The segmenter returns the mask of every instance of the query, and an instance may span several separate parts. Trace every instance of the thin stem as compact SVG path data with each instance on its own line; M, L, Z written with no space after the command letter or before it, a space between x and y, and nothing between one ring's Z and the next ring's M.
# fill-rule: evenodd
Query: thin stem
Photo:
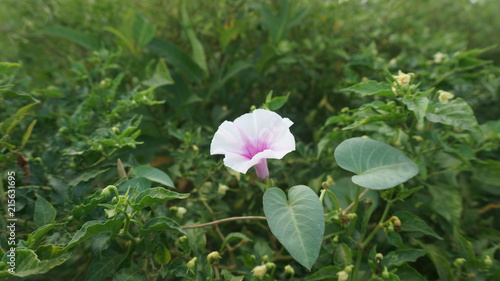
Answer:
M390 208L392 205L393 201L388 201L383 213L383 214L378 224L363 242L360 247L364 249L373 238L378 231L384 224L385 218L386 218Z
M239 217L233 217L217 220L211 222L200 224L194 225L182 226L183 229L188 229L204 227L214 225L216 225L220 223L233 221L242 220L267 220L266 217L262 216L243 216Z
M360 199L370 191L369 189L365 189L360 195L359 193L359 185L357 188L357 194L359 194L359 196L357 196L357 199L352 202L347 208L342 211L343 215L346 215L350 209L354 207L355 205L357 208L357 205Z

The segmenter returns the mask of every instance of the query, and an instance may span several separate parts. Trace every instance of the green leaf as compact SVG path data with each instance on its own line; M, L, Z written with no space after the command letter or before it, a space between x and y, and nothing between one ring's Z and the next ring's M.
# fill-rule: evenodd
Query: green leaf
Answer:
M439 276L439 280L456 280L453 273L451 268L451 264L449 260L443 256L443 253L445 253L445 251L438 247L433 245L425 245L424 247L432 261L437 272Z
M345 267L353 263L352 256L352 252L348 245L344 243L340 243L335 250L334 257L334 264Z
M204 250L206 245L207 240L206 239L205 233L202 228L195 228L191 229L187 229L185 230L187 235L189 244L189 248L193 251L194 255L197 256L201 254Z
M396 96L392 89L392 88L388 83L372 81L368 81L366 82L360 83L341 90L342 91L351 91L361 95L362 96L370 96L375 95L384 96L388 97L395 98Z
M145 235L152 232L159 231L167 231L174 230L185 235L186 235L186 233L182 227L176 222L169 218L165 217L156 217L154 218L149 220L139 231L142 235Z
M158 87L166 85L172 84L175 82L172 78L165 62L162 58L157 63L155 71L151 77L147 80L143 82L146 86L153 87Z
M408 281L428 281L428 279L423 276L418 272L407 264L402 264L404 265L399 266L397 272L398 276L401 280Z
M405 246L402 240L402 239L401 235L397 232L395 231L385 230L386 237L388 242L392 245L398 248L405 248Z
M204 76L203 70L181 49L175 45L169 42L158 39L153 39L148 45L147 47L150 51L166 58L167 62L175 67L191 81L200 82Z
M221 276L222 275L224 279L222 280L227 281L243 281L245 277L246 276L235 276L229 271L225 269L224 268L221 272Z
M27 236L26 243L25 242L26 247L33 249L37 247L42 241L42 240L46 235L49 232L57 226L62 225L62 224L53 223L51 224L47 224L39 228Z
M167 248L160 246L155 253L155 257L154 255L155 260L158 264L163 265L167 264L171 259L171 255Z
M21 67L23 65L19 63L5 62L0 62L0 74L3 74L13 70Z
M220 248L219 252L222 252L227 244L234 240L244 240L250 242L252 241L252 239L242 233L237 232L233 232L233 233L228 234L225 238Z
M86 222L77 232L67 245L65 248L70 249L80 243L92 237L102 233L112 233L117 234L121 227L122 227L123 223L122 219L118 218L108 220L94 220Z
M264 212L270 228L272 232L288 251L295 260L305 267L310 269L318 257L322 242L325 228L323 207L314 191L309 187L302 185L291 187L288 193L288 199L283 191L278 188L271 188L266 191L263 197Z
M131 29L132 38L134 41L135 45L142 48L148 44L154 37L156 31L156 27L152 24L144 17L137 11L133 11L134 15L132 24Z
M35 120L32 121L32 122L28 127L25 133L22 138L21 148L22 146L23 148L29 139L31 135L32 131L34 127L37 122L36 118Z
M343 270L339 267L335 266L327 266L322 268L310 275L303 279L305 281L310 281L331 280L337 280L335 279L339 276L335 275L340 271Z
M137 210L156 204L170 200L177 199L185 199L190 195L186 193L179 193L171 191L162 187L155 187L141 192L134 201L132 207Z
M126 254L121 254L113 250L106 250L95 257L90 264L86 276L85 281L100 281L112 276L117 270L119 266L127 256Z
M17 248L16 251L16 268L14 276L21 277L27 277L35 275L42 274L47 272L51 269L63 263L71 257L70 253L63 254L62 252L54 258L46 260L41 260L33 250L27 249L21 249ZM6 261L7 256L4 256L4 261ZM0 277L2 272L0 270Z
M418 167L400 151L386 144L367 138L352 138L342 142L335 150L334 156L339 166L356 174L351 180L356 184L366 188L378 190L390 188L402 183L415 176L418 172Z
M112 280L115 281L145 281L146 279L145 275L141 273L138 269L132 268L122 268L114 275Z
M486 160L486 161L473 164L473 175L475 179L483 183L496 186L500 186L500 161L490 160Z
M441 185L439 186L429 186L429 190L433 199L431 205L435 212L443 217L454 226L458 227L462 216L463 207L461 191L456 188L452 186Z
M429 103L429 99L426 97L422 97L420 98L410 99L404 98L403 97L402 102L406 105L408 109L412 111L417 119L418 123L417 123L419 128L422 128L424 125L424 119Z
M202 45L192 27L192 23L190 21L186 6L187 1L181 1L181 18L183 25L185 31L191 45L192 51L192 56L194 61L203 71L205 75L208 75L208 70L206 58L204 49Z
M37 227L40 227L49 224L53 222L56 216L56 209L45 199L41 196L37 194L37 199L35 204L34 217L34 222Z
M425 255L427 251L420 249L401 249L403 250L399 250L393 251L386 255L383 260L383 265L388 266L396 266L396 267L404 264L408 262L414 262L419 258Z
M135 175L136 178L141 177L151 180L151 181L159 183L169 187L174 187L174 183L168 175L162 171L156 168L148 166L142 166L134 168L133 168L131 172Z
M440 123L450 125L464 130L468 130L472 131L478 128L478 124L472 109L464 100L460 98L456 98L450 102L444 104L440 103L436 103L425 116L430 121L436 123Z
M0 133L4 134L5 135L9 135L13 128L28 114L32 107L38 104L38 102L35 102L22 107L12 116L6 119L2 122L0 124Z
M404 211L399 211L394 214L394 216L398 217L400 219L401 223L401 231L418 232L424 233L424 234L433 236L438 239L442 240L443 238L440 236L432 229L421 219L414 215Z
M69 28L60 26L50 27L44 28L41 32L45 34L50 35L56 36L70 41L79 45L87 49L87 50L96 51L100 49L100 44L98 39L80 32L80 31Z

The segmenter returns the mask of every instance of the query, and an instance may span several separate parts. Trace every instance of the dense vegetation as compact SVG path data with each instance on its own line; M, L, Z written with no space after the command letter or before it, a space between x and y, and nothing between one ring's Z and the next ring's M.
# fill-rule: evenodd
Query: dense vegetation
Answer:
M399 0L280 1L181 1L4 0L0 1L0 159L1 185L0 280L411 280L500 280L500 106L500 49L498 43L500 5L494 0L403 1ZM271 181L259 179L252 168L244 175L225 167L221 156L210 155L210 144L221 122L231 121L257 108L274 111L294 122L290 129L296 140L296 149L280 160L268 160ZM310 269L275 237L264 217L263 194L275 187L286 191L295 186L315 192L323 207L326 222L319 255ZM354 183L335 151L343 141L365 137L392 146L416 164L416 176L387 190ZM257 216L261 218L236 220L200 227L189 226L240 216ZM11 241L15 241L15 274L9 268ZM15 234L7 227L15 217ZM398 170L386 170L389 179Z

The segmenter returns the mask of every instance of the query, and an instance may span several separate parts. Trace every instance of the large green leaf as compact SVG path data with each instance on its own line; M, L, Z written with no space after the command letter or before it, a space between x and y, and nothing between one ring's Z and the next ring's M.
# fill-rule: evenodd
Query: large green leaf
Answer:
M85 281L100 281L112 276L118 269L119 265L124 261L127 256L126 254L123 254L110 249L104 251L95 257L90 264L88 268L86 276Z
M166 201L176 199L183 199L187 198L190 194L183 193L179 193L171 191L162 187L154 187L156 188L151 188L140 193L139 194L132 205L133 208L137 210L156 204Z
M322 242L325 228L324 219L324 211L318 197L312 189L303 185L291 187L288 193L288 199L283 191L278 188L271 188L266 191L263 197L264 212L266 216L269 226L272 232L288 251L294 259L306 268L310 269L318 257Z
M440 123L449 125L465 130L473 130L478 128L478 124L473 111L471 107L461 98L457 98L448 103L442 104L443 103L438 103L426 114L426 118L430 121L436 123Z
M391 188L406 181L414 176L418 173L418 166L398 150L386 144L367 138L352 138L343 142L335 149L334 156L339 166L356 174L352 179L355 184L366 188L378 190Z

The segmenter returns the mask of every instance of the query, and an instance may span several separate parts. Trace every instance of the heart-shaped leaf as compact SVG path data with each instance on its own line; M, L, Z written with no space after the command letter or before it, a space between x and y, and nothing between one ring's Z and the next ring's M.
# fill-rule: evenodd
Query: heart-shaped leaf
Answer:
M403 153L389 145L367 138L351 138L341 143L334 152L334 156L339 166L356 174L352 179L354 183L365 188L378 190L390 188L402 183L415 176L418 172L418 166L407 157Z
M263 197L264 212L271 230L280 242L288 251L294 259L306 268L310 269L318 257L323 238L325 226L324 221L324 212L318 197L312 189L303 185L291 187L288 193L288 199L283 191L278 188L271 188L266 191Z

